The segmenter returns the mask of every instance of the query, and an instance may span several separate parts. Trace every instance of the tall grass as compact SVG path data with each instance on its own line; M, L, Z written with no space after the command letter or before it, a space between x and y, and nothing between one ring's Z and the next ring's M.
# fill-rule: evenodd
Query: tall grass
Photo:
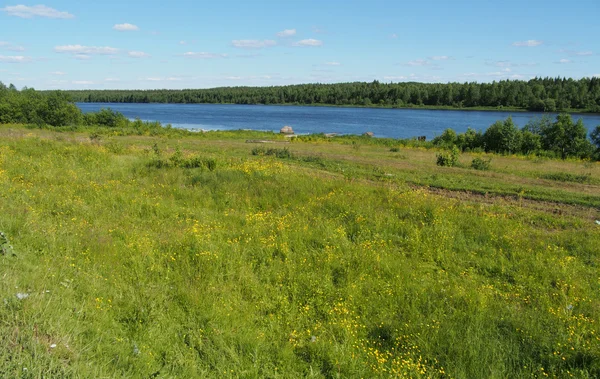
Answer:
M351 160L339 161L328 156L339 147L311 142L292 145L295 160L251 154L252 147L230 134L227 138L204 135L178 140L165 137L117 137L91 142L86 134L0 129L0 229L13 246L11 254L0 255L0 377L388 377L392 376L473 378L486 377L599 377L600 369L598 268L600 229L581 213L558 214L539 209L448 198L396 181L370 181L369 158L397 177L401 172L388 148L375 145L358 151L339 144ZM459 168L436 168L434 152L427 152L427 175L438 170L449 177L463 175ZM408 161L416 160L422 150L402 149ZM158 159L179 164L151 164ZM216 162L212 170L203 162Z

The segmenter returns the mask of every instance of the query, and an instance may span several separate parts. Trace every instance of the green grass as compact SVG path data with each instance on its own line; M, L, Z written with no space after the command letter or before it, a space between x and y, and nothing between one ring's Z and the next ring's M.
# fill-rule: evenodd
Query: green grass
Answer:
M13 247L0 257L0 377L186 378L191 377L437 377L444 378L569 377L593 378L600 376L600 300L598 268L600 261L600 229L593 220L600 219L599 163L545 160L535 163L528 158L495 156L488 172L467 168L476 155L462 154L459 167L437 167L434 149L405 146L391 153L391 144L352 137L264 145L273 155L251 154L258 145L244 142L250 138L283 139L270 133L240 132L186 133L112 133L105 129L61 132L0 125L0 229ZM589 183L542 179L546 175L559 172L590 175Z

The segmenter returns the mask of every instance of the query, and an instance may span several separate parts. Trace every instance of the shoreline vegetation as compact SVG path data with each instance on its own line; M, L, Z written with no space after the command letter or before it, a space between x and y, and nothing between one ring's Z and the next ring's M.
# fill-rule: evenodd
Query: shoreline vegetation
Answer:
M569 113L560 113L554 121L548 116L533 119L520 130L509 117L503 121L498 121L484 131L468 128L467 132L458 134L450 128L438 136L428 145L449 149L456 148L461 151L527 155L594 160L600 160L600 124L591 130L588 136L588 130L581 119L574 122ZM98 112L84 113L73 103L72 95L68 92L55 91L49 92L26 89L19 91L12 85L8 87L0 83L0 123L29 124L67 128L72 131L87 127L103 126L113 128L114 133L135 134L157 133L162 135L165 129L172 129L169 124L164 129L160 123L144 122L138 119L133 121L128 120L123 114L107 109L102 109ZM405 144L407 140L396 140Z
M264 377L475 378L498 377L600 377L600 294L598 284L600 233L600 162L600 125L590 132L568 114L536 119L520 130L508 117L482 131L468 130L460 135L449 129L432 141L315 134L287 138L279 133L244 130L197 132L137 120L133 121L109 109L83 115L67 93L0 88L0 273L0 377L118 378L123 377Z
M600 113L600 78L593 77L576 80L564 78L535 78L528 81L510 80L488 83L418 83L414 82L398 83L363 82L328 84L310 84L264 87L226 87L205 89L161 90L78 90L65 91L77 102L152 103L181 103L295 105L416 109L503 111L571 112L586 113Z

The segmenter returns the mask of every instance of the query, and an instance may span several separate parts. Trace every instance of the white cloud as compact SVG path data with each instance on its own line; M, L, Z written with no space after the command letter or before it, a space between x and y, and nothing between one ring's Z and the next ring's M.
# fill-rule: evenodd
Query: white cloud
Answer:
M304 39L294 43L294 46L300 46L313 47L322 46L323 44L324 43L320 40L312 39Z
M146 58L151 57L151 55L147 53L140 51L129 51L128 54L129 57L136 58Z
M21 56L8 56L0 55L0 62L7 63L27 63L32 61L31 57Z
M205 59L209 59L226 58L228 54L221 54L205 52L187 52L182 55L185 57L192 58Z
M233 46L239 48L249 48L258 49L262 48L275 46L277 44L276 41L272 40L233 40L232 43Z
M188 43L186 41L182 40L178 43L181 45L185 45Z
M564 64L573 63L573 61L568 59L561 59L558 61L553 63L561 64Z
M60 76L66 75L66 73L61 71L53 71L55 72L50 72L51 75L55 75Z
M139 27L135 25L128 23L125 23L121 24L117 24L113 26L113 29L119 31L138 31L139 29Z
M515 42L512 44L513 46L524 47L533 47L538 46L543 44L543 41L535 40L528 40L526 41L519 41Z
M37 16L42 17L63 19L67 19L74 18L74 15L67 12L61 11L42 5L29 6L23 5L18 5L14 6L7 6L0 9L5 12L9 15L24 18L32 18Z
M296 29L286 29L282 31L275 34L279 37L285 38L286 37L290 37L296 35Z
M338 62L332 61L334 62L326 62L325 65L332 66L341 66L341 64L342 63Z
M485 64L489 66L494 66L503 68L514 67L528 67L537 66L537 63L530 62L528 63L515 63L508 60L504 60L500 61L486 61Z
M108 77L110 78L105 78L104 81L107 82L118 82L121 80L117 78L112 78Z
M422 59L416 59L418 60L413 60L408 62L403 65L408 66L413 66L411 67L418 66L425 66L430 64L430 62L426 60Z
M144 81L158 82L165 81L179 81L184 80L180 77L172 76L170 77L165 77L167 78L159 77L149 77L141 79L139 80Z
M392 80L390 81L399 80L406 80L409 78L406 76L383 76L384 80Z
M563 53L567 54L571 56L590 56L594 55L592 51L577 51L566 49L562 49L558 50L559 53Z
M92 85L95 83L92 81L83 80L79 80L77 81L73 81L70 83L77 85Z
M78 45L65 45L61 46L57 46L53 49L58 53L81 54L88 54L109 55L113 55L119 53L119 49L111 47L105 46L107 47L86 46Z
M390 36L390 38L395 39L399 38L397 37L399 36L395 33L392 33Z
M25 51L25 48L21 46L15 45L11 43L4 41L0 41L0 47L4 48L5 50L16 51Z
M428 58L431 60L438 61L452 60L453 58L450 56L432 56Z
M223 79L230 80L240 80L243 78L240 76L228 76Z
M593 74L595 75L591 75L596 78L600 78L600 74Z
M255 58L260 56L262 55L254 53L252 54L236 54L235 57L240 58Z
M87 60L91 59L91 57L90 55L82 54L76 54L73 56L77 59L82 60Z

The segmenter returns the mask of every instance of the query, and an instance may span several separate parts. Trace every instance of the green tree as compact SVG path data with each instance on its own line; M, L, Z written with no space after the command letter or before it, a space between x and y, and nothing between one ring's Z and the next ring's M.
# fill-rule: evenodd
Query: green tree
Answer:
M489 151L501 153L513 153L520 152L522 135L520 131L516 126L510 116L504 122L498 121L487 129L483 136L486 151Z
M554 151L564 159L570 156L585 158L591 155L593 147L587 138L587 131L581 119L574 123L570 115L565 113L561 113L557 117L555 122L543 128L540 133L542 146L544 149Z

